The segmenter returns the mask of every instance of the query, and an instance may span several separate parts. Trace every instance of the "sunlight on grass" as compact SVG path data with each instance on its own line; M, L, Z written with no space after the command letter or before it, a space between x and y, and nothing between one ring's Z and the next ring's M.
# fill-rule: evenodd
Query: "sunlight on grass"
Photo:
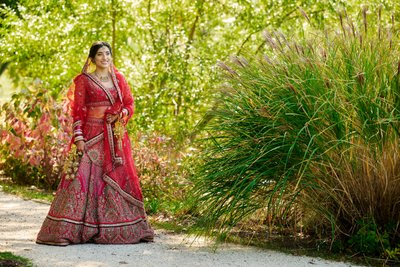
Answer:
M16 195L25 199L34 200L39 202L46 203L50 204L52 201L54 197L53 192L48 192L44 190L36 188L37 187L31 186L23 186L14 184L9 181L5 180L1 180L0 183L0 191L2 191Z

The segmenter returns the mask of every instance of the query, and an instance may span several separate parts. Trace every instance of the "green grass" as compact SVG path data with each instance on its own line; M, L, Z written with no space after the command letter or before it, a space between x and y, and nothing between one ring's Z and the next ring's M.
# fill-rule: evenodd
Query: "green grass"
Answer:
M39 201L45 203L51 203L54 197L53 192L48 192L44 190L35 187L18 185L14 184L9 181L3 181L0 181L0 185L2 189L3 192L14 194L24 199L34 200Z
M13 254L10 252L0 252L0 266L5 267L33 267L33 265L29 259L19 256L17 256Z

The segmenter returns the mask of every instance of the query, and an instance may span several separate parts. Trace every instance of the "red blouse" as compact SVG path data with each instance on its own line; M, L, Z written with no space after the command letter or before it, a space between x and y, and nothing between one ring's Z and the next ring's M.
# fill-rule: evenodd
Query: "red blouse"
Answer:
M81 140L84 140L84 134L82 130L87 118L87 111L89 106L110 106L111 113L120 114L125 109L126 111L122 113L125 123L130 119L134 111L134 100L130 90L130 88L126 80L122 74L116 71L115 76L115 80L118 86L119 87L114 86L113 88L105 88L99 80L94 76L90 74L79 74L74 80L75 85L74 98L72 105L72 110L74 134L74 142Z

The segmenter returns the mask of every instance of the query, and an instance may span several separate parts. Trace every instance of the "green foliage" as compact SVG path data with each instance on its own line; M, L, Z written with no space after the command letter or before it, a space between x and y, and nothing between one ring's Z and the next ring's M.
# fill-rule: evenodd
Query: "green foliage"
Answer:
M29 261L31 260L18 256L17 256L10 252L0 252L0 266L7 266L26 267L31 267L34 265Z
M99 39L108 41L113 45L115 63L128 79L135 97L136 111L135 122L130 125L129 133L137 141L135 148L139 172L142 176L144 195L154 200L148 201L151 212L163 210L180 211L192 198L182 199L189 183L184 179L192 169L194 158L185 156L189 152L187 137L195 138L198 130L194 128L213 103L215 85L221 80L215 67L217 60L226 60L229 55L242 55L244 51L265 52L269 57L251 69L242 72L243 80L236 80L234 102L224 101L232 93L230 88L215 107L217 115L206 116L198 125L205 126L211 116L221 117L212 122L210 144L217 144L218 150L206 149L202 160L209 166L198 170L201 175L209 175L212 179L203 181L212 190L203 192L203 208L214 207L217 211L210 209L210 224L220 219L230 227L254 211L268 206L273 213L265 215L264 223L282 222L286 216L295 214L293 204L301 211L309 208L293 201L304 187L319 188L314 183L315 170L321 176L327 173L341 174L338 169L321 167L332 154L341 155L338 148L353 140L347 119L359 111L348 106L346 100L367 111L361 120L354 123L356 133L367 132L374 141L393 123L390 107L383 111L378 108L384 101L377 96L385 93L385 87L371 99L371 95L351 97L351 90L363 87L354 78L374 83L374 66L382 66L392 54L368 62L370 73L361 71L364 65L358 63L359 50L344 46L337 50L328 45L333 41L320 38L330 54L327 63L315 55L305 42L291 49L304 49L306 56L278 52L280 42L274 52L264 46L270 41L262 36L264 29L280 28L285 32L307 35L308 28L299 6L308 13L307 18L313 27L321 29L330 25L336 16L336 11L346 7L350 14L357 14L361 1L302 0L212 1L142 0L138 1L118 0L35 1L19 0L17 5L9 1L0 8L0 74L6 67L16 86L24 88L33 81L39 81L48 92L35 88L28 94L21 94L9 102L16 114L12 115L30 132L40 124L40 115L50 114L52 129L48 139L37 136L39 143L28 141L32 136L12 130L14 122L6 117L2 131L2 140L23 141L10 147L3 142L1 162L8 172L24 182L27 177L34 183L54 187L62 155L56 156L53 148L64 147L69 136L56 136L67 131L55 119L56 115L40 107L30 115L18 105L34 105L33 101L41 91L50 104L57 106L72 78L79 72L85 61L91 43ZM383 34L391 16L378 16L379 6L394 13L394 22L398 21L400 7L396 1L372 0L368 3L372 17L382 25ZM331 162L348 162L353 174L366 166L356 165L354 158L332 158ZM172 141L153 142L154 137L170 136ZM390 80L393 75L385 70L380 78ZM334 84L335 90L322 90L324 84ZM348 59L339 51L354 51ZM330 144L330 135L342 141ZM299 96L292 89L306 88ZM286 76L287 72L298 74L300 78ZM305 59L317 60L308 66ZM320 144L329 144L327 149L320 149ZM336 214L336 210L326 216L331 219ZM287 57L295 55L296 61L291 62ZM231 123L224 123L225 119L235 118ZM366 52L373 53L376 43ZM360 151L347 150L352 156ZM50 149L52 153L44 154L44 149ZM311 43L315 45L318 40L311 38ZM223 204L217 201L218 196L224 200ZM336 182L325 183L329 188ZM294 218L292 224L301 225ZM327 198L320 203L330 203ZM336 55L340 60L335 66ZM221 105L227 111L220 112ZM269 66L268 60L275 62ZM345 222L355 219L350 217Z
M10 178L16 183L22 185L26 185L35 184L40 179L41 175L36 167L29 164L18 158L13 158L15 157L10 156L9 150L3 147L2 151L2 157L6 159L0 164L1 168L5 175Z
M400 200L398 135L400 128L398 50L398 38L394 30L394 25L380 23L381 14L376 25L369 24L366 9L357 24L347 15L340 14L340 24L336 29L320 31L310 29L299 36L286 36L281 32L264 33L267 46L264 57L232 57L233 64L220 64L226 75L215 110L210 111L211 121L206 127L209 137L204 140L203 164L199 167L194 178L194 188L192 193L197 199L197 210L200 224L209 232L217 228L218 233L224 234L249 216L267 207L269 213L260 222L275 224L277 218L293 218L297 211L302 215L290 225L302 225L305 231L314 229L314 222L333 228L331 233L323 231L319 234L332 239L355 235L355 243L365 245L365 237L370 237L371 231L364 232L354 223L364 218L371 218L379 229L400 220L400 211L396 206ZM399 234L397 228L393 233L392 243L397 242ZM368 252L374 251L368 243ZM382 235L382 242L388 239Z
M394 260L395 261L400 262L400 246L396 247L398 248L392 249L386 249L384 253L384 257L385 257L390 260Z
M311 23L319 27L329 23L335 15L335 9L359 7L359 1L297 1L293 0L277 1L262 0L254 1L206 1L202 0L190 1L151 0L131 1L124 0L34 1L20 0L18 7L11 5L0 7L0 66L6 66L15 82L30 78L42 80L56 97L82 68L92 42L99 39L108 41L113 45L115 65L127 76L136 97L136 107L141 116L134 117L138 126L142 132L157 131L180 139L190 132L209 106L213 88L218 78L215 71L215 62L232 54L239 54L245 50L260 51L265 43L260 33L266 28L280 28L295 31L303 21L299 6L308 12ZM385 8L398 12L398 3L385 3ZM375 10L380 1L370 1L371 10Z
M53 191L46 191L42 189L38 188L34 186L18 185L11 181L3 180L0 183L1 190L7 193L10 193L21 197L24 199L39 201L45 203L51 203L53 200L54 196Z
M2 137L0 145L1 161L0 159L1 168L6 176L10 177L18 184L23 184L40 186L49 189L55 189L58 183L60 174L65 158L71 136L71 119L68 115L67 107L64 101L63 105L57 104L45 87L41 83L37 83L30 86L25 90L13 95L11 101L3 105L0 110L0 116L3 120L0 124L0 133Z
M114 60L117 67L124 73L131 85L136 104L135 129L130 130L150 134L157 131L161 135L171 136L175 141L185 143L188 135L211 104L214 92L212 89L219 80L215 68L215 62L232 54L239 54L246 50L261 51L266 42L261 35L265 27L280 27L289 31L295 30L299 24L303 23L303 17L297 6L309 11L310 22L319 27L329 23L336 8L358 6L357 2L350 3L325 1L301 1L287 0L279 2L262 0L253 2L243 1L154 1L150 0L136 1L115 0L43 1L33 1L21 0L18 5L8 4L0 8L0 61L1 69L7 68L9 74L17 86L24 88L33 81L40 81L54 99L61 99L72 78L81 70L92 42L100 39L109 41L114 49ZM29 172L34 182L47 174L31 166L21 164L21 169L34 169ZM8 159L10 173L14 171L14 159ZM387 4L387 8L396 9L395 4ZM375 8L377 1L372 1L371 8ZM195 131L190 137L195 137Z
M359 221L356 226L358 229L352 237L351 237L348 242L355 252L360 252L367 255L380 255L382 252L387 250L390 246L389 241L389 237L387 231L381 234L377 226L373 221L369 220L365 220L363 221Z
M146 209L149 214L164 212L170 214L176 213L183 208L184 199L188 186L186 178L187 173L182 166L189 155L179 148L179 145L170 138L163 136L158 133L154 133L150 135L145 135L139 132L135 136L131 136L133 141L133 150L135 162L145 199Z
M12 77L16 81L22 81L25 77L42 80L52 92L56 96L81 69L84 63L86 54L87 49L81 43L82 37L88 40L86 47L90 46L91 40L106 39L110 36L103 33L110 32L110 16L102 15L108 13L108 6L102 5L103 1L91 1L91 6L80 1L72 3L71 1L57 1L48 0L44 1L20 1L17 11L7 7L0 9L1 14L5 17L1 20L0 36L4 36L0 41L1 49L0 53L1 63L9 63L8 68ZM91 15L98 14L98 16Z

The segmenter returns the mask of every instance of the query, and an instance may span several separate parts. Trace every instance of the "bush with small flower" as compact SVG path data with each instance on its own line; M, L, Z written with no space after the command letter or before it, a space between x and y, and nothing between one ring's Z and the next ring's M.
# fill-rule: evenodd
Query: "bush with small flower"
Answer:
M71 135L70 122L65 101L59 103L40 82L31 84L28 88L13 95L10 101L2 105L0 111L0 133L1 137L0 150L1 155L0 162L0 168L6 176L12 178L13 182L26 185L27 184L39 186L48 189L56 189L64 161L67 153Z
M190 168L184 168L185 161L190 155L183 149L181 144L177 143L174 139L156 132L148 134L141 132L131 132L131 139L133 142L133 150L135 162L144 194L147 199L145 201L148 213L157 213L161 211L174 213L181 209L184 202L186 192L190 185L187 178Z

